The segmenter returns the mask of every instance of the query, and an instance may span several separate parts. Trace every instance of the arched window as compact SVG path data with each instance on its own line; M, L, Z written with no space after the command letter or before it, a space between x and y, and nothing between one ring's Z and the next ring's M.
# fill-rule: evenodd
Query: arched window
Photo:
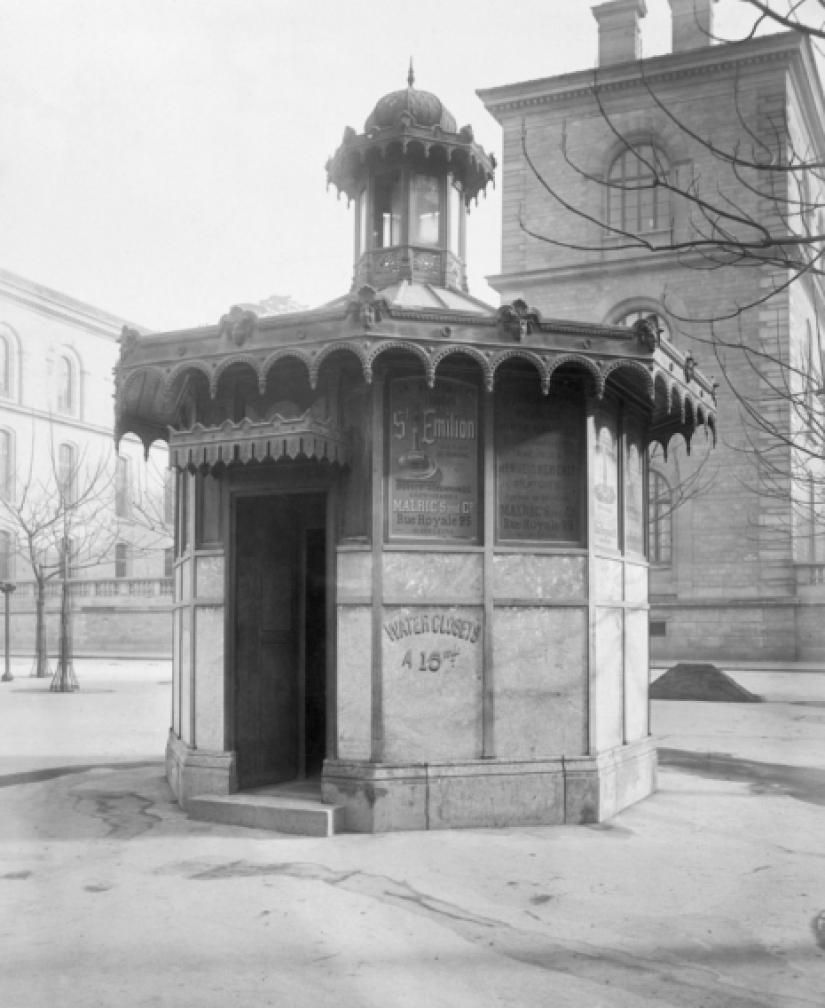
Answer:
M12 492L13 468L13 437L11 432L6 430L0 430L0 495L5 499L9 499Z
M14 577L14 543L12 533L3 529L0 533L0 581L11 581Z
M657 180L666 177L668 170L667 161L662 153L650 144L639 144L632 150L625 150L613 161L608 174L608 220L611 227L634 234L664 229L669 226L669 205L668 192L657 185Z
M671 338L669 327L662 315L649 309L642 308L640 309L633 309L624 313L618 318L614 324L632 327L637 320L644 319L650 319L654 320L662 336L667 339Z
M58 449L58 480L60 491L64 496L65 502L70 505L75 502L76 486L76 451L73 445L67 444L61 444Z
M649 562L665 565L671 563L672 555L672 497L669 485L664 477L657 470L650 470L649 479Z
M61 355L57 361L57 411L68 414L75 414L77 407L77 382L76 369L73 361L67 355Z
M12 359L11 348L8 339L4 336L0 334L0 396L8 398L12 393L11 383L11 375Z

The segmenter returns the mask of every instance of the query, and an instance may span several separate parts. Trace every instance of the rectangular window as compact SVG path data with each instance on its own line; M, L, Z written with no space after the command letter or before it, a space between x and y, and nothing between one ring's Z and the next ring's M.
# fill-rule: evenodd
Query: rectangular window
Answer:
M0 431L0 495L4 499L8 500L11 495L12 481L12 434L8 431Z
M166 578L171 578L174 574L174 548L170 547L163 550L163 576Z
M115 509L117 517L125 518L129 516L131 499L131 485L130 460L120 455L117 460L115 495Z
M115 547L115 578L127 578L131 576L132 553L131 545L127 543L117 543Z
M413 244L434 245L439 245L440 207L440 186L438 177L423 175L415 175L413 180L411 221L412 225L412 239Z
M667 623L664 621L651 621L649 625L650 637L663 637L667 636Z
M0 531L0 581L11 581L14 577L14 561L13 538L11 533L7 531Z
M368 207L367 190L363 189L358 199L358 217L359 221L358 240L358 256L360 257L367 249L367 233L368 222L367 213Z
M164 516L164 524L171 528L174 524L175 510L175 470L170 470L165 474L164 489Z

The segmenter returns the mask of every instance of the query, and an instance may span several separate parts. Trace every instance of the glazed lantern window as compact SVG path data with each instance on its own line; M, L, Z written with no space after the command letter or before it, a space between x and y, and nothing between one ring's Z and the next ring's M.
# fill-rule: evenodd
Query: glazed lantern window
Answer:
M440 191L439 178L432 176L416 174L413 178L412 195L412 240L413 244L430 245L438 245L439 241L440 206Z
M401 182L398 174L377 176L374 185L373 247L382 248L398 245L401 240Z
M449 196L449 250L456 255L460 255L460 232L462 208L461 197L460 184L453 181L448 190Z
M359 256L365 252L367 248L368 220L368 202L366 189L363 189L358 199L358 208L359 216L358 221L359 225L358 230L358 246L357 253Z

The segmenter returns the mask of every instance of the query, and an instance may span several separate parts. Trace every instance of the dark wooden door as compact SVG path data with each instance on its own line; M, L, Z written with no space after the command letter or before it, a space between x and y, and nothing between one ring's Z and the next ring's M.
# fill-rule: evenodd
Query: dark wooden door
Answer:
M269 496L239 497L236 502L235 557L235 724L238 777L240 789L293 780L305 775L308 740L316 734L315 724L307 724L307 664L311 666L310 680L316 679L317 653L324 650L316 635L322 629L317 621L318 594L308 590L307 568L318 570L318 560L307 556L307 530L324 524L324 496L316 494L285 494ZM315 686L310 687L313 705L326 702ZM307 651L307 630L310 626L315 644Z

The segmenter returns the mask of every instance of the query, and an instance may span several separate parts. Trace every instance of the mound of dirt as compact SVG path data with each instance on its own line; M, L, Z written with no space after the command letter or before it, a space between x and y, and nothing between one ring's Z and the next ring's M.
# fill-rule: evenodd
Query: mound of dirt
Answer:
M650 698L657 700L672 700L718 702L747 703L760 702L760 698L745 689L712 664L694 663L680 663L670 669L650 685Z

